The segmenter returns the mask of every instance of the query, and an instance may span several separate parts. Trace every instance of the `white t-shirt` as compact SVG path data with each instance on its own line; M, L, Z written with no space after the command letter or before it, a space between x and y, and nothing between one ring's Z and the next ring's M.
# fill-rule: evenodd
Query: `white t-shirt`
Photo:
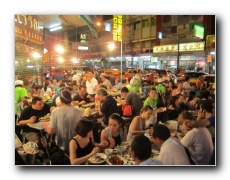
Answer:
M87 93L90 94L96 94L96 88L98 84L98 81L93 77L89 82L88 80L86 81Z
M186 80L183 84L183 88L187 91L191 88L190 83L189 84Z
M212 138L210 133L208 129L205 127L201 127L199 128L194 128L187 133L186 134L182 139L181 142L184 146L188 148L190 152L191 158L197 165L208 165L209 163L209 162L213 148Z
M158 157L158 159L162 161L164 165L190 165L190 162L187 155L184 147L181 143L177 138L169 137L162 145L160 149L160 153Z

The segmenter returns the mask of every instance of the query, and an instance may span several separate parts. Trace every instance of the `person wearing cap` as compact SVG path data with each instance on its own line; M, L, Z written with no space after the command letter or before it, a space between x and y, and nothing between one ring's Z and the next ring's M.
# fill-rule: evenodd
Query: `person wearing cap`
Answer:
M21 80L16 80L15 83L15 124L19 116L18 111L18 107L19 103L22 103L23 106L24 107L29 105L28 100L25 98L28 97L28 93L26 88L23 85L23 81Z
M44 127L45 127L47 133L51 135L56 134L55 139L56 145L61 149L64 151L69 152L69 143L72 138L76 135L75 129L78 122L83 116L83 114L81 110L72 106L71 105L72 100L71 93L70 91L65 89L60 92L60 98L62 105L52 111L49 124L48 125L44 123Z
M138 84L136 79L134 78L133 77L130 81L130 83L126 86L129 90L129 92L132 92L139 93L139 86L136 84Z
M114 113L117 113L118 111L117 103L115 99L110 95L108 95L107 91L103 88L102 88L97 91L97 95L98 97L99 103L98 103L100 108L99 109L99 114L100 116L104 116L103 121L105 125L108 125L108 121L110 116Z

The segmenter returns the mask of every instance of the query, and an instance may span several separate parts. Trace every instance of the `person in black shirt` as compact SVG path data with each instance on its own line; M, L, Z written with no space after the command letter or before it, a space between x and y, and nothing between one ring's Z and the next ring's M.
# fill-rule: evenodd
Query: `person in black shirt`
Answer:
M73 97L73 103L75 106L79 106L84 104L89 103L95 100L94 99L94 98L87 93L87 91L86 86L82 85L79 87L79 90L77 94Z
M20 138L21 140L21 134L18 132L21 132L21 129L23 129L23 132L38 132L33 130L36 130L32 128L31 128L26 124L30 123L34 123L38 122L39 118L44 116L48 114L52 111L53 107L52 109L49 105L45 104L41 97L35 96L32 100L32 104L27 107L24 109L23 110L16 126L16 133Z
M103 88L102 88L98 90L97 93L99 101L99 107L102 107L99 110L99 114L100 116L104 116L103 121L105 125L108 125L108 121L110 116L114 113L117 113L118 111L117 103L115 99L110 95L108 95L107 91Z

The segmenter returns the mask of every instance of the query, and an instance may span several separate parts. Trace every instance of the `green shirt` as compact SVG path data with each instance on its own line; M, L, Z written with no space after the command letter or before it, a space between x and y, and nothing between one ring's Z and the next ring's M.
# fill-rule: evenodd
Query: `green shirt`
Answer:
M127 85L126 87L128 88L129 92L132 92L139 93L139 87L137 86Z
M159 98L155 98L153 101L149 96L144 102L144 106L147 106L148 105L152 107L153 108L157 107L158 99Z
M164 85L160 84L159 84L154 88L158 91L156 92L165 93L166 91L166 87Z
M21 102L21 98L26 97L28 96L26 88L22 87L16 87L15 90L15 114L19 113L18 112L17 104L20 102Z

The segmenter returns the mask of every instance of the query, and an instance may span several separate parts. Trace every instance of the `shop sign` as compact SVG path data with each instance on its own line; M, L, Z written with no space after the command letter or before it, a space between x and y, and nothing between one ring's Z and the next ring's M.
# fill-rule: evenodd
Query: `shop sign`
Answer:
M48 52L44 54L43 57L43 63L50 63L49 54Z
M81 40L86 40L86 34L81 34L80 37Z
M81 55L81 59L86 59L84 60L88 59L97 58L102 58L103 56L103 54L99 53L97 54L87 54Z
M113 40L116 41L122 41L122 15L113 15Z
M212 55L207 55L207 62L212 62Z
M187 43L183 43L179 44L179 52L192 51L199 51L204 50L204 47L205 45L203 41L201 42ZM175 44L171 45L166 45L158 46L154 46L153 51L153 53L163 53L168 52L166 53L171 52L178 52L178 44Z
M194 36L200 39L203 39L204 35L204 27L198 25L194 25Z
M15 35L16 37L20 37L26 39L27 39L34 42L38 44L42 44L43 42L43 33L41 29L39 28L40 24L39 20L33 16L29 15L15 15Z
M206 38L206 47L209 48L215 48L215 35L207 35Z
M111 24L106 22L105 25L105 31L110 32L111 32Z

